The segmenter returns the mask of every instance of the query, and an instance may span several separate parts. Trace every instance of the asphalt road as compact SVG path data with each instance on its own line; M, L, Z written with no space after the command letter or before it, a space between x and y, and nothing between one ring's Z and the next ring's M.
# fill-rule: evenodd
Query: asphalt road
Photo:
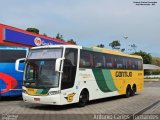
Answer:
M0 119L5 120L36 120L46 120L51 119L49 120L58 119L56 120L65 119L72 120L78 119L82 120L91 119L111 120L116 119L116 120L120 119L121 120L125 119L129 120L136 119L142 119L149 118L153 120L153 118L159 120L160 118L160 82L145 82L145 86L144 91L137 93L134 97L126 98L123 96L119 96L108 98L97 100L91 101L87 106L80 108L75 104L71 105L59 106L44 105L27 103L23 102L21 98L3 98L0 102L0 115L1 113Z

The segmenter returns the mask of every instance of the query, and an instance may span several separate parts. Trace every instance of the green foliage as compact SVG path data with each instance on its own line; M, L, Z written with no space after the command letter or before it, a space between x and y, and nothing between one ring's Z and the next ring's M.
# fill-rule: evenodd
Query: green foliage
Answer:
M69 43L77 45L76 41L72 40L74 39L70 39L66 42L70 42Z
M120 41L116 40L115 40L110 43L109 44L110 47L112 47L112 49L116 49L121 51L122 52L126 51L125 50L125 48L121 48L121 44Z
M160 70L155 70L151 73L154 75L160 75Z
M160 70L144 70L144 75L160 75Z
M102 48L106 47L102 44L98 45L96 46Z
M152 62L152 55L151 57L150 53L147 53L143 51L138 51L140 52L131 53L134 55L138 55L142 57L143 59L143 63L146 64L151 64Z
M160 57L153 57L152 60L152 64L159 66L160 66Z
M128 45L132 48L129 50L134 50L134 52L136 52L137 46L136 44L130 44L132 45Z
M35 28L27 28L26 31L31 32L38 34L39 34L39 29Z
M59 32L58 34L57 32L56 39L63 40L64 41L62 34L61 36Z
M113 47L111 48L114 49L118 49L119 50L121 45L119 41L117 40L112 41L110 44L109 42L109 46Z
M151 75L152 73L152 71L150 70L144 70L144 75Z
M125 50L125 48L121 49L121 52L124 52Z
M46 36L48 35L44 33L43 35Z

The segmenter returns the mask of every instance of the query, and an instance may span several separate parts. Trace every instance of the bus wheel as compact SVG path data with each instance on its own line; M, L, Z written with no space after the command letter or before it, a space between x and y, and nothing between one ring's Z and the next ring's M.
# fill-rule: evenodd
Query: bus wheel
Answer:
M134 96L136 91L136 85L133 85L131 92L131 96Z
M126 96L125 94L126 98L129 98L131 95L131 91L132 91L130 86L128 84L126 91Z
M84 107L87 103L89 100L89 95L88 91L84 90L83 90L80 95L79 97L79 101L78 106L80 107Z

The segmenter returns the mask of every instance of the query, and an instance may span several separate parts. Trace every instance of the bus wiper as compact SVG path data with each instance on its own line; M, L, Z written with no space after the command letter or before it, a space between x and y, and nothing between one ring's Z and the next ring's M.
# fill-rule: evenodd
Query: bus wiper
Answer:
M49 88L43 85L39 85L36 87L43 89L49 89Z
M35 83L35 80L28 80L26 81L24 82L26 83Z

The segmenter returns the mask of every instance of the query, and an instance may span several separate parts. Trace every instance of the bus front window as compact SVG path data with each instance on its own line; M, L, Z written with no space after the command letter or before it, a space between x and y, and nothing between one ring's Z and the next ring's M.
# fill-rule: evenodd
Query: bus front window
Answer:
M26 87L43 88L53 88L58 87L59 83L59 73L55 71L55 60L51 59L53 60L29 60L27 61L26 72L24 84Z

